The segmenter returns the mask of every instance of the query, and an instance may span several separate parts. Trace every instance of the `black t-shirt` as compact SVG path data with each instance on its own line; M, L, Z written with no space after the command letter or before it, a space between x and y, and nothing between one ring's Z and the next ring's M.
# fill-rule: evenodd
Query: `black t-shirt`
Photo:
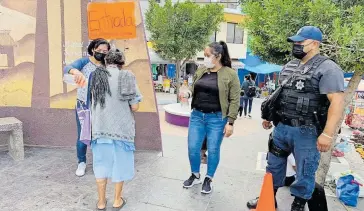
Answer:
M206 73L195 83L194 90L194 97L192 107L194 109L204 112L204 113L219 112L221 111L221 107L219 97L219 91L218 86L217 73L216 72L212 72L210 73Z

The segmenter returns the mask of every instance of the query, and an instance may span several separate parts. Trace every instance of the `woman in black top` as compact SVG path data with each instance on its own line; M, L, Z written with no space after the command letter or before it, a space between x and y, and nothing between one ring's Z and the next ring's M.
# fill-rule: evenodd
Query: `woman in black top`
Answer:
M203 184L201 193L209 194L212 190L211 183L220 159L220 149L223 138L231 135L233 131L233 123L236 118L239 106L240 88L239 80L235 70L231 69L231 62L227 46L225 42L221 41L220 42L211 43L205 50L204 68L198 69L194 77L192 92L192 110L189 127L188 143L189 157L192 173L189 179L184 182L183 186L186 188L192 187L193 185L201 183L200 178L200 172L201 156L200 152L205 138L207 139L208 160L207 165L207 174Z

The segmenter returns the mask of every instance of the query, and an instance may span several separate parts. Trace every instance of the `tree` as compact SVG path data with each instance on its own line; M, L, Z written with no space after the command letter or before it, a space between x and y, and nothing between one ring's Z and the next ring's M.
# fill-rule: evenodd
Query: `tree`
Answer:
M345 72L355 72L345 93L345 106L349 105L364 72L364 0L304 0L300 1L292 0L241 0L243 6L243 10L249 17L241 24L249 30L252 51L266 61L279 64L285 64L290 58L290 52L293 46L286 41L286 38L296 33L299 28L305 25L313 25L321 28L324 34L324 41L322 45L322 52L338 63ZM319 168L316 174L316 179L319 184L323 185L328 171L331 159L331 155L335 142L327 153L321 153L321 158ZM336 133L334 137L337 137L337 133L341 126L344 116L343 112L341 120L337 127Z
M193 58L199 51L203 50L208 41L209 37L217 30L219 25L224 19L222 5L214 4L199 5L190 1L180 2L172 4L171 0L167 0L163 6L159 5L155 0L149 0L149 8L146 13L146 27L151 35L151 40L156 50L163 59L170 60L176 63L176 87L177 93L179 92L180 82L180 74L181 68L188 60Z

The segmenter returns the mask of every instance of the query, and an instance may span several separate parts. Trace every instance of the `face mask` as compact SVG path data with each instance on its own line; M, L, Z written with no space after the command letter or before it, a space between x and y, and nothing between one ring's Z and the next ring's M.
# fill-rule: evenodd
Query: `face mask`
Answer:
M208 68L212 68L216 65L212 63L212 56L210 57L204 57L204 66Z
M304 52L304 47L309 45L313 43L312 41L311 43L310 43L306 45L294 44L293 47L292 53L295 58L302 60L307 54L308 53Z
M101 53L97 52L94 52L94 57L96 60L101 62L105 60L104 59L106 55L106 54Z

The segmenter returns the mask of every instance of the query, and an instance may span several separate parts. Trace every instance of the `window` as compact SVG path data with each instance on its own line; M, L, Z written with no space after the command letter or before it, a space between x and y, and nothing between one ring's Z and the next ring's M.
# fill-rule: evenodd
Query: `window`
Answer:
M241 44L243 43L244 35L244 31L237 25L239 24L233 23L227 23L227 35L226 42L228 43Z
M210 36L209 41L212 42L216 42L216 32L215 32Z

